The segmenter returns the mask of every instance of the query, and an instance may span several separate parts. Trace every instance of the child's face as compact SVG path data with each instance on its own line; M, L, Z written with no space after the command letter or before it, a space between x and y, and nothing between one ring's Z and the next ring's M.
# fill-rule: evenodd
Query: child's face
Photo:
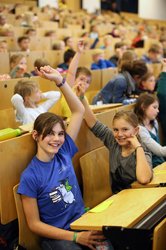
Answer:
M42 97L41 96L41 92L39 88L38 88L34 89L34 90L31 94L29 98L30 98L30 101L34 103L39 103L40 102Z
M160 52L149 52L149 57L151 60L152 61L156 61L160 60L162 53L163 52L158 51Z
M30 30L28 34L29 37L35 37L37 35L37 31L35 30Z
M91 81L91 77L86 75L82 73L80 73L76 79L75 85L76 83L76 85L81 82L82 83L83 83L85 87L85 92L87 90L89 86Z
M25 51L29 49L30 43L29 39L25 39L23 40L19 43L20 50L21 49L23 51Z
M104 58L104 53L99 53L101 54L97 54L93 55L93 58L94 62L98 62L99 60L103 60Z
M65 49L65 45L64 41L60 41L60 50L64 50Z
M111 45L112 43L112 42L111 38L105 38L104 40L104 44L106 47Z
M43 140L41 135L37 138L38 146L38 155L45 159L51 160L54 156L59 150L63 144L65 140L65 131L64 131L59 123L58 123L54 125L50 134L48 134Z
M148 107L145 111L145 118L149 119L151 121L155 119L156 119L157 116L159 112L159 105L158 101L155 101L155 102L148 106Z
M23 68L26 73L27 67L27 61L25 57L23 57L19 62L18 66L19 65L22 69Z
M138 127L136 128L134 127L128 122L122 118L120 118L115 120L114 119L113 126L113 134L115 139L120 146L125 146L129 145L129 143L127 139L137 134L138 132Z
M72 38L69 38L67 41L67 45L68 47L73 48L74 44L74 42Z
M123 54L127 49L127 46L125 45L121 47L116 49L115 52L118 57L121 58Z
M143 81L142 82L143 89L150 91L154 91L156 83L155 78L154 76L150 76L147 80Z
M0 45L0 52L7 52L8 51L7 47L7 43L5 42L1 42Z

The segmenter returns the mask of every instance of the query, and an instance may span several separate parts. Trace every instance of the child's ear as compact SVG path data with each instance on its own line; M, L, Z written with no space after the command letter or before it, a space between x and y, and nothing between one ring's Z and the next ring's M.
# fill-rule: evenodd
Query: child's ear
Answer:
M29 96L24 96L24 101L26 104L29 100Z
M32 133L32 137L36 142L38 138L38 134L36 130L33 130Z
M138 125L135 129L135 134L136 136L139 132L139 127Z

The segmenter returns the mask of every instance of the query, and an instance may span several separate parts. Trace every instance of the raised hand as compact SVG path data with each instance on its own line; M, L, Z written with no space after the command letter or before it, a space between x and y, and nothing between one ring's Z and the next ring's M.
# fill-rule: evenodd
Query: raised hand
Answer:
M57 85L58 84L61 83L63 78L59 72L57 71L59 70L54 69L50 66L49 65L47 66L42 67L41 66L40 71L36 68L36 70L38 74L40 77L48 79L52 81L55 81Z
M84 40L79 40L77 44L77 52L82 53L83 52L85 48L84 44Z
M74 91L77 96L79 97L84 95L86 91L86 88L85 83L80 81L80 82L77 83L73 88Z

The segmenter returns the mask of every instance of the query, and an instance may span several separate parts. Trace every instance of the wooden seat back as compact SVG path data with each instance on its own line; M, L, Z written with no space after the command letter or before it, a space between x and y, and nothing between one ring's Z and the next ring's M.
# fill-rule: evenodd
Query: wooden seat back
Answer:
M2 224L6 224L13 220L17 218L17 216L14 199L13 194L13 188L18 182L19 184L21 174L31 160L34 155L35 155L36 149L35 143L30 133L24 135L0 142L0 157L1 161L0 174L0 204L1 222Z
M116 68L110 68L106 69L103 69L102 72L102 78L101 83L102 81L102 87L104 87L114 76L118 74L118 69Z
M0 129L9 128L16 128L20 125L22 125L18 123L20 122L16 122L14 109L12 108L10 108L6 109L0 110Z
M164 219L155 227L153 235L153 249L151 250L165 250L166 244L166 218Z
M39 250L41 249L39 245L39 240L40 240L39 236L35 235L29 228L26 221L25 215L23 209L21 198L21 197L17 192L17 191L19 184L18 184L14 186L13 191L16 208L18 218L19 230L19 245L23 247L28 250Z
M98 148L89 152L80 158L80 163L83 182L83 197L85 205L86 206L91 208L97 205L109 197L110 197L112 193L111 188L110 180L109 167L109 153L108 149L104 146L99 148Z
M9 53L6 53L0 52L1 63L0 70L0 74L9 74L10 70L9 57Z

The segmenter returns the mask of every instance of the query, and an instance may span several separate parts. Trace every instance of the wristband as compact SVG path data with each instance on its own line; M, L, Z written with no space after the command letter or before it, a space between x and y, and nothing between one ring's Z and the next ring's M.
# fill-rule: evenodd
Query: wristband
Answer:
M79 96L80 101L82 101L84 99L84 95L80 95L82 96Z
M74 232L73 237L73 242L75 242L76 244L77 236L77 232Z
M139 147L144 148L140 145L136 147L135 150L136 152Z
M65 76L62 80L62 82L58 84L55 85L60 88L60 87L64 85L66 81L66 80Z

